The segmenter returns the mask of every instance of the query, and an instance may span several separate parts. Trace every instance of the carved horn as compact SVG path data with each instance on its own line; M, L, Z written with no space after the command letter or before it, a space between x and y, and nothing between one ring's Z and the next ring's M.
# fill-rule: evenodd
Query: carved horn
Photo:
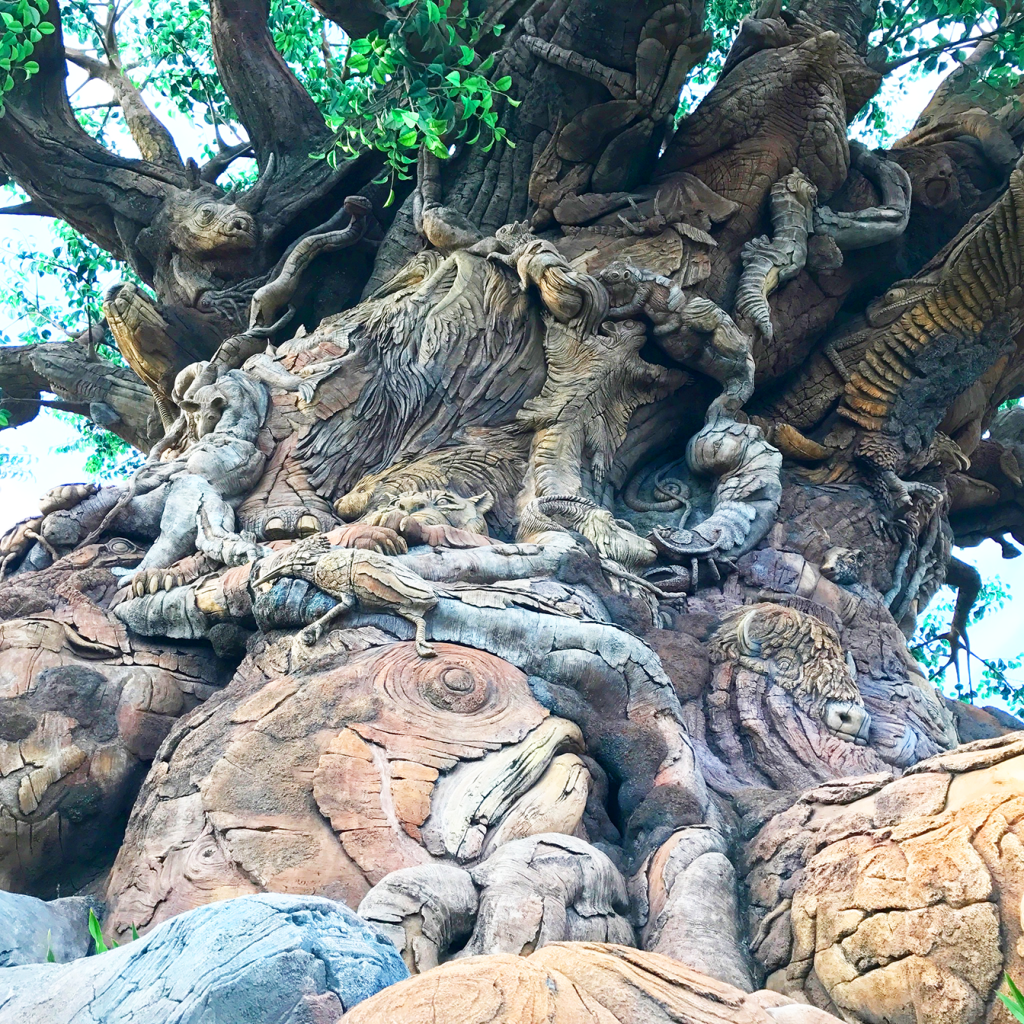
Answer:
M272 152L268 157L266 167L253 187L237 196L234 200L234 205L248 213L255 213L261 206L269 189L274 173L275 156Z

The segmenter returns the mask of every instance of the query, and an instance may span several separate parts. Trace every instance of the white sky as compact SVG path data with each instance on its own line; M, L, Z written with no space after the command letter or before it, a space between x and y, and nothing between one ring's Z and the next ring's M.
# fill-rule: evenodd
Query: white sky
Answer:
M39 497L55 485L88 479L82 467L86 456L80 452L60 454L55 449L73 442L78 436L71 426L45 413L19 428L0 431L0 452L21 456L27 461L18 475L0 475L0 532L37 510ZM1014 657L1024 650L1024 559L1002 560L999 547L990 540L978 547L958 552L958 556L976 566L985 580L998 574L1009 586L1014 598L1002 611L994 612L971 630L972 649L988 659ZM912 81L909 67L888 78L879 97L889 112L889 132L893 139L908 131L942 77L936 73ZM45 248L49 240L49 223L45 218L0 217L0 251L16 251L20 248ZM181 116L169 117L161 111L185 158L192 156L201 161L201 146L209 131L199 131ZM0 330L17 339L18 325L0 314ZM98 91L87 102L98 102L106 98L102 85L95 83L87 87ZM859 132L865 142L880 142ZM114 273L105 286L118 280ZM82 92L75 100L86 101Z

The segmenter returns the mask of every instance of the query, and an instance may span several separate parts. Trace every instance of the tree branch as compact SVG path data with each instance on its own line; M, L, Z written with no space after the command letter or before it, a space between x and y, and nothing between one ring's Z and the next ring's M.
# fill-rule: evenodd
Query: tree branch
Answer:
M286 176L294 164L307 164L311 153L323 145L330 133L321 113L275 47L267 22L269 7L268 0L210 0L211 29L214 57L221 82L251 140L260 168L264 169L271 154L277 155L279 166Z
M6 207L0 208L0 215L14 215L43 216L54 217L58 215L38 202L30 201Z
M183 170L169 169L144 160L129 160L111 152L92 139L77 122L66 92L67 67L58 5L52 2L46 17L57 30L37 43L32 54L40 69L27 83L21 81L5 96L6 112L0 120L0 169L19 183L34 203L71 224L96 243L119 258L127 258L136 233L151 222L168 194L175 188L187 188L188 182Z
M327 19L340 26L349 38L362 38L374 30L381 31L387 18L387 11L383 4L376 0L310 0L311 5Z
M234 146L225 147L202 166L199 172L200 180L211 183L215 183L221 174L237 159L254 155L251 144L246 140Z
M981 33L976 36L965 37L947 43L931 46L902 57L897 60L887 61L883 67L883 72L888 73L910 63L938 54L946 53L966 47L976 46L988 40L993 40L1008 31L1010 26L1001 26L995 29ZM1018 21L1011 23L1016 25Z
M63 342L0 347L0 404L11 413L10 426L16 426L32 420L43 405L42 392L49 391L57 395L58 401L78 408L103 407L105 426L129 443L145 451L151 446L149 427L156 408L151 392L131 370L98 360L89 339L82 337ZM111 423L111 412L116 418Z
M138 89L123 71L118 63L105 63L82 51L65 48L66 58L87 72L91 78L99 80L111 88L123 113L131 135L144 159L175 171L184 170L184 166L178 149L169 131L148 107Z

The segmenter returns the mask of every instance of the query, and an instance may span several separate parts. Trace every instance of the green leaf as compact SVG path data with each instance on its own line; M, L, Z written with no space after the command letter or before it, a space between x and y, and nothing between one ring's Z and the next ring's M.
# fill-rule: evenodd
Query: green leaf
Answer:
M432 0L426 0L425 6L430 24L438 23L441 19L441 13L437 4Z
M414 130L403 132L397 139L398 145L406 148L410 148L416 146L419 138L418 132Z
M440 159L448 159L449 154L447 149L439 139L435 138L427 138L425 143L429 151Z
M132 940L134 941L139 939L139 934L137 929L134 923L131 926L131 932Z
M1024 1024L1024 996L1014 982L1007 972L1004 976L1005 982L1010 991L1008 995L1001 992L998 994L1000 999L1014 1018Z
M88 929L91 936L93 938L96 954L101 954L108 951L108 947L104 941L100 924L93 909L90 906L88 920Z
M497 91L502 92L506 91L511 87L512 81L511 76L504 76L495 81L493 88Z

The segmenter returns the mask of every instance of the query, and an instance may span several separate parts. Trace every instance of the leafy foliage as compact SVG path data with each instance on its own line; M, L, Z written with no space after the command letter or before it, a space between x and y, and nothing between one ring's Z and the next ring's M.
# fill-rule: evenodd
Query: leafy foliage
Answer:
M26 80L39 71L39 64L31 58L35 44L46 35L54 33L54 26L41 18L50 10L48 0L0 0L0 22L2 26L0 37L0 116L4 111L3 95L11 91L20 79Z
M504 26L487 23L482 16L470 16L469 5L443 0L395 0L387 5L393 15L382 30L349 44L340 86L328 107L329 122L338 132L336 147L327 156L335 163L338 153L351 154L370 146L384 154L391 179L408 179L421 145L443 160L449 156L449 145L460 139L489 151L499 141L512 145L498 121L499 102L518 103L507 95L512 80L507 75L492 82L487 76L494 66L494 53L481 59L476 50L487 33L499 35Z
M56 222L51 226L53 246L45 252L22 245L18 249L0 252L0 318L7 323L7 332L16 327L19 344L51 342L86 329L102 319L103 282L113 276L139 282L133 272L65 223ZM78 432L76 439L57 452L83 452L85 472L105 479L129 474L142 460L139 452L116 435L97 426L85 417L69 413L54 413ZM0 453L0 477L21 475L31 468L31 457L11 452ZM115 347L101 344L96 354L116 365L125 365ZM11 414L0 407L0 428L8 425ZM0 329L0 344L15 343L9 334Z
M951 695L971 704L977 699L1000 698L1015 708L1024 709L1024 679L1013 679L1010 674L1024 669L1024 654L1008 659L985 659L972 651L967 654L966 680L957 675ZM950 587L943 587L918 622L917 629L909 644L912 654L925 670L930 680L939 684L944 683L950 668L957 667L950 664L948 635L955 605L955 593ZM985 583L970 613L967 625L968 629L990 615L1004 608L1011 600L1011 588L998 576ZM975 679L974 666L980 667L980 675Z
M60 454L79 452L86 455L82 468L89 475L106 480L128 476L144 464L144 458L140 452L117 435L98 426L86 417L71 413L56 412L56 417L69 423L77 429L79 436L69 444L57 447L56 452Z
M0 479L18 477L25 473L33 461L32 457L26 454L11 452L0 452Z
M115 941L111 946L108 947L102 935L102 929L99 921L93 909L90 906L88 920L88 929L94 944L94 954L101 954L106 952L113 948L118 948L120 944ZM134 923L131 927L132 941L137 940L140 936Z
M992 83L1017 80L1024 50L1024 17L1019 4L992 3L975 0L881 0L872 39L876 60L884 56L888 66L918 61L924 74L939 70L945 55L952 55L983 40L991 41L992 47L982 65Z
M3 283L0 287L0 308L11 323L18 325L19 341L24 344L50 341L61 335L84 330L102 319L103 279L115 273L122 279L140 283L134 272L65 223L57 221L52 226L52 249L46 252L22 245L16 250L0 251L0 265L3 269ZM11 344L11 339L0 332L0 344ZM111 349L105 354L114 361L119 361L115 351Z

